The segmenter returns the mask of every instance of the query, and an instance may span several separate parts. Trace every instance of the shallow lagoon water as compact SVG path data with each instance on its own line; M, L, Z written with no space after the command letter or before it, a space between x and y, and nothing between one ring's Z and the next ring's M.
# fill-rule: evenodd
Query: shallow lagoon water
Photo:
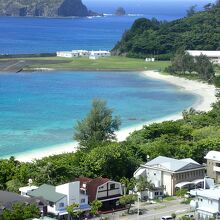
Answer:
M12 73L4 74L0 74L0 156L11 155L15 155L20 153L43 148L72 141L73 132L73 128L76 121L84 118L90 109L92 99L97 98L105 99L110 107L114 109L114 114L120 116L122 121L122 128L143 123L155 119L180 112L184 109L193 105L196 101L197 97L184 91L174 86L161 81L149 79L138 73L110 72L60 72L45 72L23 73L16 74Z

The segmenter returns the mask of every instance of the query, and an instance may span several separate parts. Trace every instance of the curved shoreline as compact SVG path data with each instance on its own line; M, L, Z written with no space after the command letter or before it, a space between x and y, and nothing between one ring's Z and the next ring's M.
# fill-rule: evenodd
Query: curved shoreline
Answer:
M217 101L215 96L216 90L215 85L210 85L206 83L190 80L182 78L169 75L163 75L155 71L144 71L139 73L144 76L156 80L161 80L174 85L190 93L194 94L198 97L198 100L192 107L197 110L202 111L207 111L211 110L211 104ZM16 159L23 162L29 162L35 159L40 159L47 156L56 155L60 154L65 153L75 152L77 148L77 142L69 142L71 143L66 143L49 147L44 149L36 150L15 155ZM182 119L182 112L180 112L175 114L166 116L155 120L148 121L142 124L137 125L122 129L116 133L118 141L124 141L128 137L130 133L136 130L140 130L144 125L148 125L152 123L158 123L164 121Z

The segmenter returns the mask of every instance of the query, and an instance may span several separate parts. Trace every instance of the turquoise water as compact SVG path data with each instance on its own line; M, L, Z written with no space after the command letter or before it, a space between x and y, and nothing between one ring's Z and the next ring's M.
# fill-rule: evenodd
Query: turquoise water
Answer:
M91 102L93 98L101 98L107 100L109 106L114 109L114 115L121 115L122 124L122 128L142 123L150 120L159 118L179 112L195 103L197 97L183 91L174 86L161 81L154 80L146 78L141 75L136 73L106 72L47 72L43 73L37 72L33 73L5 74L0 74L0 156L12 155L42 148L72 141L73 129L75 122L85 117L91 106Z

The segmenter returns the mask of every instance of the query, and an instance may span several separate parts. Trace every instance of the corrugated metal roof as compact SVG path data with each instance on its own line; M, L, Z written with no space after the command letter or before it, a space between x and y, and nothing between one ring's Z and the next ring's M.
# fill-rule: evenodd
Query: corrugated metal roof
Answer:
M196 50L189 50L185 51L188 52L191 56L195 56L206 55L208 57L220 57L220 51L210 51Z
M41 197L48 201L56 203L54 202L56 202L60 200L66 196L66 195L59 193L55 191L55 186L50 185L46 184L41 185L38 189L37 189L28 193L27 194L32 197Z
M179 160L177 159L161 156L158 156L158 157L150 161L145 164L147 166L153 166L158 167L164 169L166 169L170 171L179 171L188 170L190 169L202 167L202 165L201 165L195 161L190 158L182 159Z

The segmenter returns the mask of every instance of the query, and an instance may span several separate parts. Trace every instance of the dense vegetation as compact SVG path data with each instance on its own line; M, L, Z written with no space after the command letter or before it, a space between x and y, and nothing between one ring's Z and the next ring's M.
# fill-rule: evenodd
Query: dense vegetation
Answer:
M186 77L190 79L197 79L210 83L214 84L216 87L220 87L220 77L218 72L220 67L218 64L215 64L211 62L207 56L203 55L202 55L195 57L195 58L188 53L184 51L180 50L175 54L174 58L171 59L171 65L166 68L165 71L173 75L184 77Z
M152 56L161 59L170 59L177 50L181 48L183 49L200 50L220 50L220 35L219 31L220 17L220 5L219 1L214 5L209 4L205 6L204 11L195 13L193 9L192 9L187 12L187 17L169 22L160 22L155 19L150 20L145 18L141 18L135 21L130 30L125 32L121 40L113 49L113 53L119 55L125 55L130 57L143 58Z

